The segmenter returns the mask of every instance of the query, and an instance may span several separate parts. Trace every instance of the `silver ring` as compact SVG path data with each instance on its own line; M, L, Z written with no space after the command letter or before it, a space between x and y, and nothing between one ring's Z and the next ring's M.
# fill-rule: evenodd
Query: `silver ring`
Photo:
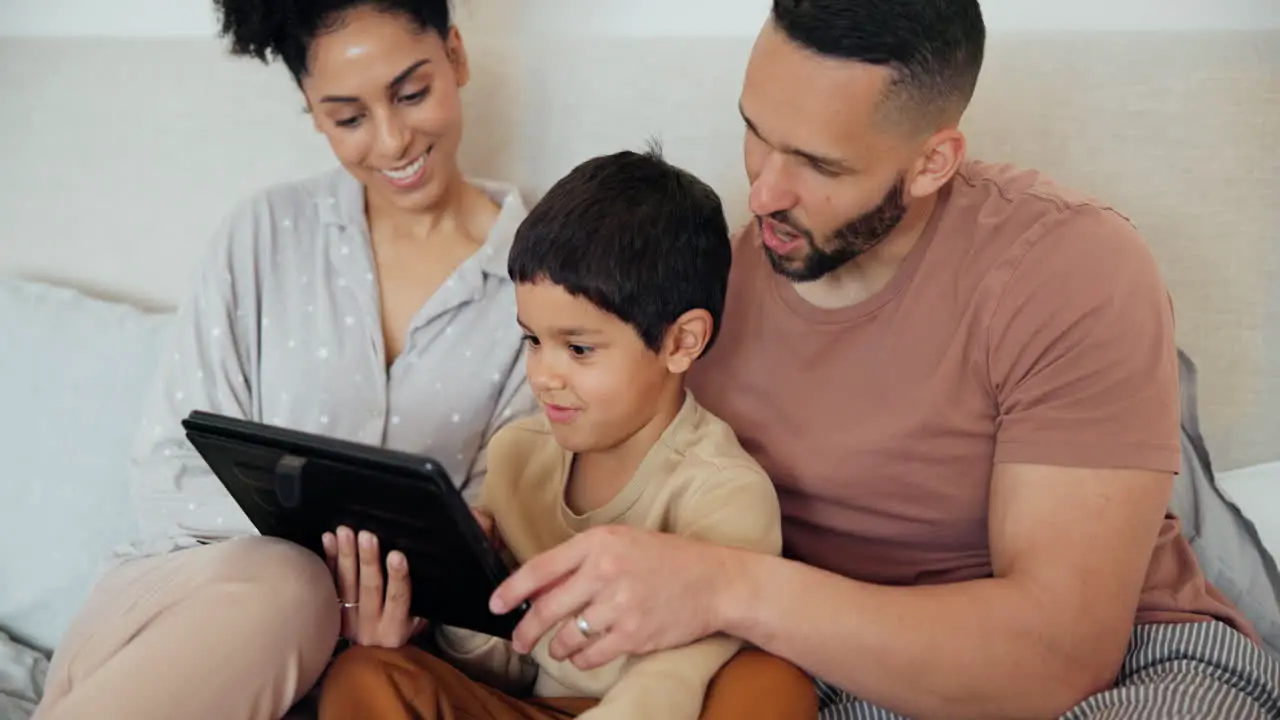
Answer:
M589 638L593 636L593 630L581 612L576 616L576 620L575 622L577 627L584 637Z
M358 602L348 602L339 600L340 608L347 609L354 608L358 606Z

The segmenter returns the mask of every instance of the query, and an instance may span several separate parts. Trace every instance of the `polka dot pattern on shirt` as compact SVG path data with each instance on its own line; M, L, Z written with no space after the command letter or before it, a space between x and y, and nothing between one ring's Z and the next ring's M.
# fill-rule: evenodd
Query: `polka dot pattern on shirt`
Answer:
M205 275L188 313L190 325L176 328L159 388L147 410L148 442L140 443L136 495L144 499L140 522L145 526L164 526L185 537L228 537L251 531L246 519L185 439L179 422L193 407L287 427L436 457L460 485L473 476L482 447L501 425L536 408L523 381L522 343L514 309L514 290L506 273L506 251L525 210L513 188L485 190L503 207L485 246L442 282L442 288L414 316L401 353L388 368L379 316L378 278L367 235L360 184L340 169L310 180L274 187L235 210L212 252L213 270Z

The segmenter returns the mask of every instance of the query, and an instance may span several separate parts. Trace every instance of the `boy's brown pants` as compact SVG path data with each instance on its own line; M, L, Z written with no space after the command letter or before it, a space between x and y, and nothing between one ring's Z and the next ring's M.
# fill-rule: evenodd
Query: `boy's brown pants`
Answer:
M343 720L366 717L382 720L567 720L591 708L596 702L586 699L517 699L470 679L443 660L413 646L393 650L355 646L338 656L321 683L319 720ZM813 682L802 672L787 662L757 650L741 650L711 681L701 717L705 720L812 720L817 717L817 695Z

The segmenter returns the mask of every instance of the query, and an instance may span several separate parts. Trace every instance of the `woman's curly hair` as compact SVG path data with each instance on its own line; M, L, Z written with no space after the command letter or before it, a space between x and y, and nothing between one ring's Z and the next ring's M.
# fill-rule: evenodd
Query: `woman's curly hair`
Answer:
M345 13L354 8L367 6L382 11L401 15L413 22L425 32L433 31L445 38L452 24L449 0L213 0L220 19L220 37L229 38L231 54L252 57L267 63L273 58L280 59L299 81L307 72L307 62L310 45L317 36L340 27Z

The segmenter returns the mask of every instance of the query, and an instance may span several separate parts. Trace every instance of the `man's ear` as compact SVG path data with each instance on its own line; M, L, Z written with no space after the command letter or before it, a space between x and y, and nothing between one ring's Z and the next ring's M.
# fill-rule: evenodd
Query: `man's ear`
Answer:
M957 127L948 127L932 134L925 142L913 169L914 173L907 189L909 195L916 198L923 198L933 195L949 182L959 169L966 156L966 137Z
M682 374L688 371L692 365L702 354L711 338L714 322L709 312L703 309L695 309L686 312L677 319L668 330L664 347L665 361L668 371L674 374Z

